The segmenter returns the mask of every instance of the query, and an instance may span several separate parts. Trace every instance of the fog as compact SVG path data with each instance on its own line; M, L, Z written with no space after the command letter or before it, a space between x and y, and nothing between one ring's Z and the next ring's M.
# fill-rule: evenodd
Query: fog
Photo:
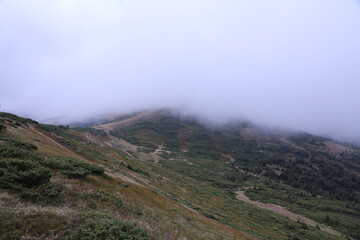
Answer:
M121 113L156 107L169 107L195 114L211 121L218 122L244 118L263 125L301 130L354 142L360 138L360 2L355 0L122 0L0 0L0 98L1 110L41 120L61 116L76 118L108 113Z

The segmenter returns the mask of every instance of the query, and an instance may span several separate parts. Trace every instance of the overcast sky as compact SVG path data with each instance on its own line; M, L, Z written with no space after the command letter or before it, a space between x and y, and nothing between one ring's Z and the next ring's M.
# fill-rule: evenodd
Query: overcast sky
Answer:
M153 107L178 107L216 121L245 117L259 123L308 131L312 133L329 135L342 139L360 139L360 1L354 0L122 0L0 0L0 102L6 111L33 117L39 120L59 116L84 116L108 112L121 112Z

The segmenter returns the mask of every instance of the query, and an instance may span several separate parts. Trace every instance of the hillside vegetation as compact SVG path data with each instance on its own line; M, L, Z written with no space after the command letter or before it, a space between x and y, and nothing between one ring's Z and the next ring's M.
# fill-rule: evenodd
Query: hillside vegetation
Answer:
M46 125L10 114L0 112L0 239L360 239L360 148L339 143L328 139L304 133L275 133L267 132L248 123L231 124L221 127L208 127L193 119L184 119L163 110L139 113L121 117L101 125L77 127ZM237 197L239 191L244 192L251 200L281 206L292 212L312 220L315 224L289 218L283 214L256 206Z

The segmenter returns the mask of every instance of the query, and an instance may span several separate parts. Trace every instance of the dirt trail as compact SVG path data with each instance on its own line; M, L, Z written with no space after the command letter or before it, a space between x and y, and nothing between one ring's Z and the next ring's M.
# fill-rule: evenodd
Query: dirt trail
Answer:
M235 162L235 160L232 156L224 154L221 154L222 156L229 159L229 162Z
M111 140L111 145L116 148L126 150L135 151L136 153L137 149L137 146L130 143L122 139L115 137L110 134L108 130L104 131L106 132L108 136Z
M253 201L248 198L245 194L245 191L236 191L236 198L240 200L251 204L263 209L265 209L283 216L287 217L292 220L295 221L299 221L304 223L307 225L314 227L319 227L321 231L324 231L333 235L337 236L341 236L341 233L335 230L330 227L323 224L318 223L311 219L301 215L292 212L288 210L284 207L274 204L267 203L263 203L258 201Z
M131 159L134 159L134 155L133 157L131 153L127 152L129 151L136 152L138 151L137 146L134 145L122 139L112 136L109 132L109 130L103 129L106 134L107 134L110 141L104 141L104 144L110 147L111 147L123 150ZM89 138L88 140L90 140Z
M84 133L87 140L88 141L95 144L100 145L93 135L89 133L86 132Z

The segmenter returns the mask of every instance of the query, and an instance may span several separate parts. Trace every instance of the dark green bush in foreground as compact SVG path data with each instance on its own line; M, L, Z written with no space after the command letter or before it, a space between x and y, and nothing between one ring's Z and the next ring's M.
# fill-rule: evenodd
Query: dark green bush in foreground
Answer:
M20 140L8 139L6 140L8 144L14 147L16 147L22 149L29 150L27 151L32 151L37 150L37 146L31 143L19 141Z
M102 167L75 159L67 157L66 157L57 156L50 159L42 160L41 163L49 168L62 170L62 172L66 175L71 178L81 178L85 177L89 174L101 174L105 171Z
M18 158L36 160L41 158L40 155L34 150L37 150L37 146L33 145L33 144L11 139L4 137L0 137L0 158Z
M62 186L60 184L48 182L42 185L35 189L23 189L20 195L22 199L29 200L35 202L40 202L48 204L53 203L59 196L62 190Z
M147 232L144 230L131 223L122 221L118 219L109 218L106 214L89 213L82 216L81 218L74 222L75 229L66 231L64 239L69 240L87 239L96 240L147 240L148 238Z
M21 198L32 201L37 202L44 202L49 203L58 197L61 191L61 185L50 182L51 174L49 169L42 166L37 163L29 161L23 160L14 160L8 159L6 160L0 160L0 188L14 190L20 194Z
M30 188L38 186L43 184L49 182L51 175L49 169L45 168L34 162L23 160L0 160L0 187L9 189Z

